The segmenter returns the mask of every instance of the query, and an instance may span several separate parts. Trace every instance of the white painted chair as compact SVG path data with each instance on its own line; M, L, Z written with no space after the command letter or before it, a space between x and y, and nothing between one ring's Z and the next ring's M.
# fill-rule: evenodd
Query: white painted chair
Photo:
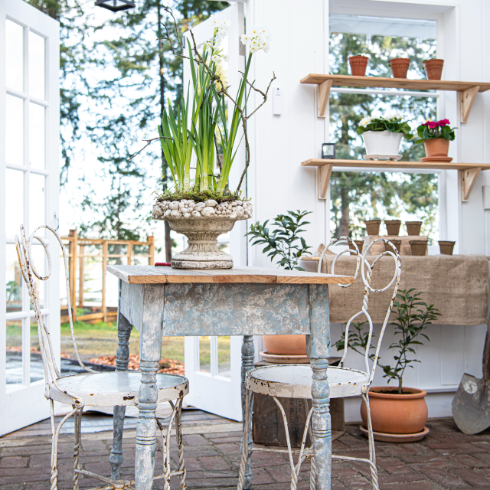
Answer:
M320 273L323 257L332 246L351 244L352 248L346 249L337 254L332 264L332 275L338 258L345 254L358 256L354 278L356 279L360 268L365 289L362 308L346 323L344 353L338 367L328 367L327 373L330 391L330 398L339 398L361 396L367 408L368 422L369 458L356 458L332 455L332 459L366 462L370 465L373 489L379 489L368 392L373 380L380 348L398 290L401 271L401 264L397 249L388 240L382 239L374 240L361 255L356 245L350 238L342 237L330 243L321 254L318 270ZM246 420L250 418L253 405L253 395L256 393L273 397L282 415L284 423L288 450L254 447L252 450L288 453L291 467L291 490L295 490L302 462L307 458L311 458L310 489L315 490L315 467L312 451L305 446L313 408L308 413L301 446L298 452L291 449L287 417L278 397L311 399L312 377L313 372L309 365L277 365L261 367L249 371L245 382L247 391L246 400ZM367 345L370 346L373 334L373 324L368 309L369 293L381 293L394 284L393 294L382 327L378 341L372 366L369 365L369 348L365 352L365 371L344 367L344 361L348 351L349 328L353 320L364 315L369 324L369 335ZM382 289L373 289L371 285L372 271L376 264L382 256L391 256L395 263L395 272L389 284ZM389 243L394 251L387 251L376 257L371 265L366 259L373 245L380 241ZM243 444L243 449L239 477L238 490L242 490L248 450L247 444ZM245 423L244 441L248 440L249 424ZM293 456L295 454L299 457L295 465ZM338 286L348 288L351 284Z
M104 482L104 486L93 490L130 489L134 484L134 480L121 480L119 476L120 466L122 462L122 433L125 406L137 406L141 374L137 372L98 372L86 367L79 356L74 335L68 276L67 255L62 242L55 230L47 226L41 226L35 229L32 235L27 239L22 225L21 236L16 238L16 245L20 267L30 298L38 324L39 343L43 362L45 382L45 397L49 400L51 409L52 443L51 468L51 490L56 490L58 483L58 468L57 464L58 440L62 426L72 415L74 419L75 436L74 453L74 469L73 488L77 490L79 486L79 475L85 475ZM34 284L34 276L43 282L51 276L51 260L47 245L44 239L35 235L40 229L46 229L55 236L63 252L70 328L76 357L80 365L88 373L62 377L55 361L49 328L42 315ZM116 452L116 458L110 460L113 465L111 479L81 469L79 455L81 440L81 418L84 407L108 407L106 406L120 407L119 418L115 412L114 427L114 445L119 446L120 452ZM185 377L171 374L157 374L158 397L157 403L168 402L173 408L166 432L163 436L163 455L164 473L153 479L165 478L165 490L170 490L170 476L179 475L181 490L185 489L185 471L181 425L181 411L183 399L188 392L188 381ZM44 276L37 272L31 259L32 240L37 240L43 247L46 253L48 270ZM179 456L179 469L174 472L170 472L170 441L171 429L174 422ZM54 410L54 401L72 405L72 410L64 416L59 424L55 427ZM129 349L126 343L127 357L129 356ZM164 429L158 420L159 428ZM113 449L111 457L115 454Z

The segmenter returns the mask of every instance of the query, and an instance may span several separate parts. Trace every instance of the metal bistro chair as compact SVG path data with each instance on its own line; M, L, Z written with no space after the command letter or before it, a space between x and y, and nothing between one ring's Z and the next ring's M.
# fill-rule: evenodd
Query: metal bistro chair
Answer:
M360 268L365 288L362 309L348 320L346 327L344 353L338 367L328 367L327 373L330 391L330 398L340 398L360 395L367 408L368 424L369 459L339 456L333 455L332 459L366 462L370 465L373 489L379 490L376 463L374 442L369 404L368 392L373 380L381 344L396 296L400 280L401 264L397 249L386 239L377 239L372 242L361 256L355 243L351 239L343 237L330 243L321 254L318 270L320 273L323 256L333 245L351 244L352 248L347 249L337 254L332 264L332 275L338 258L345 254L358 256L354 279L356 279ZM315 490L315 465L311 448L305 448L313 407L308 412L300 450L292 451L286 415L278 397L311 399L312 371L310 365L279 365L255 368L249 372L246 379L246 421L250 418L253 405L253 394L257 393L273 397L282 415L284 424L288 449L253 448L252 450L288 453L291 467L291 490L295 490L302 463L307 458L311 458L310 489ZM394 288L391 300L381 330L372 367L369 366L369 348L365 355L365 372L345 367L344 362L348 348L349 327L353 320L364 315L369 324L369 335L367 345L371 345L373 330L373 323L368 311L369 293L379 293L385 291L394 284ZM372 289L371 284L372 272L380 257L390 255L395 261L395 272L389 284L382 289ZM385 251L370 264L366 259L373 245L380 240L391 245L394 251ZM246 465L249 448L245 441L242 447L242 455L239 476L238 490L243 490ZM249 424L245 423L244 441L248 440ZM293 454L298 455L298 463L294 464ZM351 284L338 286L348 288Z
M52 434L51 473L51 490L57 490L58 480L57 456L58 452L58 440L62 426L70 416L74 417L75 438L74 449L74 469L73 488L77 490L79 486L79 475L84 475L100 480L105 485L90 490L131 489L135 481L120 479L120 467L122 463L122 436L123 422L126 406L137 406L141 372L97 372L85 366L79 356L74 335L68 276L67 255L62 242L56 231L48 226L41 226L35 229L32 235L27 239L22 225L19 239L16 235L16 247L20 266L38 324L38 335L44 370L45 384L45 396L50 402ZM88 373L62 377L55 361L49 328L43 317L38 299L35 293L34 276L43 282L51 276L51 260L46 241L34 234L41 229L49 230L56 238L63 252L70 328L75 354L80 365ZM173 408L165 435L162 429L163 441L163 458L164 472L153 480L165 478L165 489L170 490L170 476L179 475L181 490L185 489L185 471L181 425L181 411L183 399L188 392L188 381L185 377L171 374L157 374L158 403L168 402ZM119 407L115 410L113 447L110 460L112 467L111 479L81 469L79 455L81 440L81 418L84 407L106 407L108 406ZM44 276L37 272L31 259L32 240L37 240L43 247L46 254L48 269ZM178 471L170 472L170 442L171 428L174 421L178 448L179 462ZM64 416L56 428L54 417L54 401L72 405L72 410ZM125 346L125 359L129 357L129 347Z

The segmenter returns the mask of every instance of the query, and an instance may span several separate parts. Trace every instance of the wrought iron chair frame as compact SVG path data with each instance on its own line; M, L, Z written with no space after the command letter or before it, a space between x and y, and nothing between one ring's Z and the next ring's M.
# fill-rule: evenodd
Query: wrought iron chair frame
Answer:
M371 471L372 486L375 490L379 490L375 451L368 392L374 378L378 358L381 345L398 290L401 272L401 262L397 249L389 240L381 238L375 240L369 244L362 254L358 250L356 243L348 237L341 237L331 242L322 252L319 261L318 270L320 274L324 255L329 251L332 246L346 244L350 247L337 254L333 261L331 274L335 274L335 264L342 255L355 255L357 259L356 270L354 276L356 280L360 269L365 288L361 311L352 316L346 324L345 335L344 353L339 364L340 368L345 370L344 363L348 350L348 342L349 328L353 320L364 314L369 324L369 332L367 345L370 346L373 335L373 323L368 311L369 293L381 293L394 285L392 296L388 309L383 322L374 357L372 368L369 367L369 352L370 348L366 349L365 357L366 377L367 381L362 385L360 395L367 408L369 459L333 455L331 459L362 462L369 464ZM296 490L297 482L302 464L307 458L311 458L310 483L310 489L315 490L315 468L313 455L311 449L305 447L308 433L311 428L311 418L313 407L308 412L301 445L299 451L291 448L287 418L283 406L275 395L267 394L273 398L281 413L286 435L287 449L272 449L261 447L252 447L257 451L288 453L291 469L291 490ZM371 280L374 267L383 256L391 256L395 263L395 272L389 284L381 289L375 289L371 287ZM246 382L246 401L245 420L250 420L254 393L250 388L250 381L255 370L250 370L247 375ZM374 244L381 241L389 244L394 251L386 251L376 257L371 265L366 258ZM237 490L243 490L246 460L250 449L247 444L242 444L242 455ZM245 422L243 441L248 440L249 424ZM294 463L294 455L298 456L297 464ZM344 285L338 284L344 288L349 287L353 284Z
M20 227L20 238L15 236L17 253L20 268L38 324L38 335L44 372L45 386L45 397L49 400L52 436L51 469L51 490L58 490L58 470L57 463L59 435L64 424L72 415L74 419L74 432L75 436L74 453L74 471L73 486L74 490L79 490L79 474L97 479L105 484L103 487L92 488L87 490L104 490L131 489L136 481L120 479L120 466L122 462L122 426L125 413L125 406L115 406L114 423L114 444L110 460L112 468L111 479L80 468L81 418L85 403L82 397L76 393L71 392L59 385L58 381L63 378L57 366L49 329L41 312L40 304L35 292L34 277L41 281L49 280L52 272L51 258L47 242L36 234L40 229L45 229L52 233L60 245L63 254L66 284L67 304L71 336L76 358L80 366L88 373L97 374L101 373L86 366L81 359L77 348L73 324L70 297L67 253L58 233L52 228L44 225L36 228L27 239L24 227ZM188 390L186 387L179 395L175 402L170 399L165 399L170 405L172 410L169 422L166 428L157 420L158 425L162 433L163 445L163 462L164 472L152 479L165 479L165 490L170 490L170 477L179 476L181 490L185 490L185 467L181 421L181 414L183 399ZM54 412L54 400L51 393L52 388L73 398L72 410L66 414L56 427ZM37 240L44 249L47 262L47 274L41 275L36 269L31 259L31 249L33 240ZM172 427L174 423L178 449L179 467L177 471L170 471L170 439ZM162 376L174 377L185 380L188 388L188 382L184 377L167 374ZM128 401L127 405L137 405L137 403ZM126 344L127 356L129 356L129 348ZM119 430L119 437L115 436Z

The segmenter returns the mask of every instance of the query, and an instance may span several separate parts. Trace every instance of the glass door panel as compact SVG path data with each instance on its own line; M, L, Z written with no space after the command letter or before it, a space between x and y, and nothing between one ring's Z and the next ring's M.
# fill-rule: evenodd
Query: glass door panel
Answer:
M11 239L15 236L19 234L19 225L24 221L24 172L20 170L6 169L6 180L5 207L7 211L5 216L6 236Z
M31 31L29 33L29 74L35 74L35 76L29 76L29 96L44 100L45 98L45 64L45 38Z
M45 108L42 106L31 102L29 105L29 162L31 167L43 169L45 168L45 142L46 138L45 131Z
M20 25L7 18L6 23L6 37L8 44L8 48L6 51L6 83L7 87L19 91L23 91L24 87L24 65L23 61L24 41L24 28Z
M21 98L8 94L6 97L6 148L6 160L7 164L24 165L24 102Z

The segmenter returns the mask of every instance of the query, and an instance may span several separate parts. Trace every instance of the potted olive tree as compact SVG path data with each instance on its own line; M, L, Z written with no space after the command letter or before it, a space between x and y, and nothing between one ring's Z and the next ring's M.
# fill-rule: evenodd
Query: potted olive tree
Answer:
M427 405L425 399L427 391L415 388L405 387L403 383L403 377L407 368L413 368L413 364L420 361L415 358L417 346L423 345L421 339L430 340L424 331L441 313L432 305L427 305L421 298L422 292L415 292L415 289L399 290L393 309L395 317L389 325L394 327L395 341L389 346L389 350L393 350L394 354L390 363L384 364L380 356L377 361L389 386L394 381L397 386L371 387L369 393L369 400L371 412L373 432L387 434L417 434L424 430L428 415ZM367 320L356 324L352 324L353 328L349 334L348 345L354 351L364 355L368 341ZM367 427L366 407L362 402L361 407L361 415L365 427ZM343 350L345 342L345 332L342 338L335 344L338 350ZM373 361L375 356L373 351L369 356ZM374 351L372 344L369 349Z
M363 137L366 150L366 159L398 159L402 157L399 154L402 137L409 141L413 138L408 122L404 121L397 115L385 117L365 117L360 123L357 129L357 133Z
M289 211L285 214L278 215L271 224L275 229L269 229L269 219L262 223L258 222L251 225L250 230L247 234L252 245L262 245L266 247L261 251L266 254L272 261L278 257L276 264L286 270L304 270L298 265L302 256L311 254L304 238L300 234L305 231L303 227L311 223L304 219L311 211L296 211L298 212ZM265 335L263 339L265 348L269 354L280 355L306 355L306 340L304 335Z

